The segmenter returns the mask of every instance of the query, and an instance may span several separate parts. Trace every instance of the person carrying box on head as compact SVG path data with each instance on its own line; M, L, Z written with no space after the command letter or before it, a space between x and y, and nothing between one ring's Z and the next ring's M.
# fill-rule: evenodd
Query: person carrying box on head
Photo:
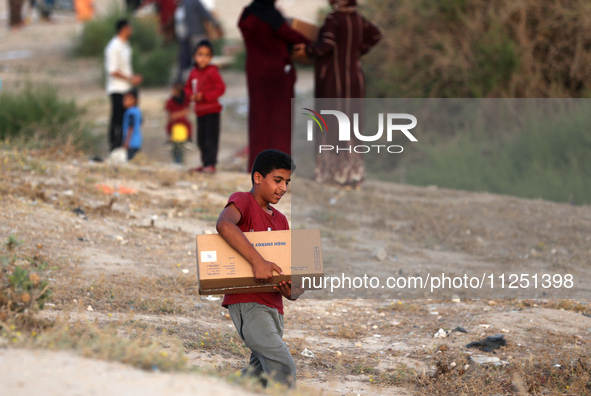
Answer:
M221 237L251 264L255 281L262 284L272 282L274 272L283 276L283 271L277 264L265 260L243 234L250 231L289 230L289 225L286 217L270 204L277 204L285 193L295 167L289 155L277 150L270 149L259 153L254 162L251 173L252 189L248 192L236 192L231 195L226 206L219 216L216 227ZM252 350L249 366L242 370L242 375L256 377L266 387L268 379L293 387L296 380L296 368L295 363L282 337L284 328L283 312L283 296L294 301L302 291L295 288L292 293L291 281L287 282L283 281L273 288L278 292L234 294L226 294L222 303L229 311L236 329L248 348Z

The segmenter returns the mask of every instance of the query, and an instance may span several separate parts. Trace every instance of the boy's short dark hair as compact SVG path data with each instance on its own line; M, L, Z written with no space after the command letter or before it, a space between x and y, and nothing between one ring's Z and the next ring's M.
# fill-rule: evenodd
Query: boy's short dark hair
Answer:
M205 39L204 39L200 41L199 41L195 48L194 52L193 50L193 55L195 55L200 47L208 47L213 57L214 52L214 48L212 44L209 40Z
M251 172L251 180L254 185L254 175L256 171L265 177L274 170L279 169L294 171L296 167L290 155L275 149L271 149L260 152L257 156L253 164Z
M132 88L132 89L125 93L132 96L136 99L134 100L138 101L139 99L139 93L137 89L136 88Z
M116 21L116 32L117 34L121 32L121 30L129 25L129 20L125 18L123 18Z

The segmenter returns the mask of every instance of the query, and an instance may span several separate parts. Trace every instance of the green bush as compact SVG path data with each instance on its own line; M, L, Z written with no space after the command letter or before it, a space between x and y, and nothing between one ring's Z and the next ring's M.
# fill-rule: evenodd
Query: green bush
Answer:
M91 143L92 139L87 127L81 119L82 109L77 106L73 100L65 100L59 96L58 90L54 87L46 85L35 85L28 84L22 90L13 92L4 90L0 94L0 140L8 140L41 146L54 146L68 143L81 148Z
M163 38L159 32L159 28L157 20L151 18L139 19L132 19L133 34L130 40L135 50L136 50L142 53L147 53L163 46L164 41Z
M92 20L86 23L83 28L82 32L77 39L73 51L73 55L81 57L99 57L103 56L104 50L108 43L113 37L115 33L115 28L116 22L122 15L117 12L113 11L106 15Z
M506 194L528 198L541 198L554 201L578 204L591 204L591 184L588 179L591 172L591 136L588 132L588 126L591 122L591 115L584 108L572 115L559 117L550 122L540 121L531 121L524 125L522 133L497 139L493 139L481 131L461 134L454 138L434 140L430 143L422 143L423 159L410 164L406 168L406 181L412 184L425 185L437 185L441 187Z
M52 294L48 280L42 278L42 272L46 269L47 263L39 263L36 259L28 257L20 260L15 251L22 243L14 235L10 235L4 244L6 251L0 253L0 322L15 320L23 324L29 320L31 315L44 308L45 304Z
M142 86L161 86L170 84L172 80L172 73L177 53L177 45L166 47L160 47L148 53L139 53L139 51L133 51L138 53L138 57L134 55L133 67L135 72L142 75L144 79Z

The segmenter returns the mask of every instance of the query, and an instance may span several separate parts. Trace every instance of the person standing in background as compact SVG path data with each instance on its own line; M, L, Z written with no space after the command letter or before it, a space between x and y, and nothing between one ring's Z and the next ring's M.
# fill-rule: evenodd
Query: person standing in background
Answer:
M184 80L191 67L192 57L197 44L201 41L207 38L206 31L203 22L205 20L209 21L219 29L219 27L209 11L203 5L200 0L181 0L177 6L174 16L175 24L175 31L179 46L179 67L177 80Z
M141 84L142 76L133 74L132 65L132 50L129 44L129 39L132 34L132 27L127 19L119 19L116 24L116 35L109 43L105 49L106 90L111 100L111 117L109 131L109 145L111 151L122 146L122 128L124 111L123 98L124 94L130 91L132 87Z
M290 46L309 43L308 39L290 27L275 6L275 0L255 0L244 9L238 24L244 39L246 50L246 69L249 100L249 119L248 123L249 145L248 172L250 170L258 153L268 149L275 149L291 154L291 99L295 96L294 89L296 74L291 58Z
M185 95L195 102L194 108L197 119L197 144L201 153L202 165L191 170L194 171L212 174L216 172L216 168L220 133L220 115L222 108L218 98L225 92L225 84L219 72L218 67L210 63L213 56L213 46L208 40L204 40L197 44L194 56L195 66L191 71L185 85Z
M46 21L50 21L54 6L54 0L39 0L38 6L40 10L41 14L41 19L45 20Z
M155 0L154 2L157 8L159 19L160 30L165 39L166 43L169 43L173 41L175 36L174 25L174 18L175 12L177 5L177 0Z
M141 149L143 140L142 129L143 120L142 113L138 106L139 102L138 91L134 88L125 94L123 100L125 111L123 121L123 146L127 151L127 159L128 161L132 160Z
M339 110L348 114L352 112L363 113L357 109L352 109L359 104L345 99L365 97L365 82L360 60L361 56L367 53L382 38L381 31L356 11L357 0L328 0L334 10L327 16L319 34L318 41L307 45L305 49L306 53L315 59L315 98L342 98L336 105ZM317 156L315 175L317 182L333 182L345 186L358 187L365 177L365 166L361 153L342 151L337 153L323 153ZM317 144L338 146L338 136L334 134L321 134ZM334 122L334 117L327 117L327 122ZM351 145L362 144L351 141ZM338 125L333 128L338 130Z
M94 0L75 0L74 3L77 19L80 22L85 22L92 19L94 15Z
M23 26L23 22L22 15L22 11L24 0L8 0L9 12L9 29L16 30Z

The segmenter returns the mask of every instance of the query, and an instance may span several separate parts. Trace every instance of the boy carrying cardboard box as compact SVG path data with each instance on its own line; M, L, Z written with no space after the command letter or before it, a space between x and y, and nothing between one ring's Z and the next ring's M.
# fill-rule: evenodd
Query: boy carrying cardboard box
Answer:
M289 225L285 216L269 205L278 203L285 193L295 167L289 155L277 150L266 150L258 154L252 167L251 178L253 186L250 192L237 192L231 195L226 206L219 216L216 227L221 237L251 264L254 277L257 283L271 283L274 272L283 276L283 271L277 264L265 260L245 237L244 232L278 230L289 230ZM296 289L292 296L291 281L282 281L275 288L278 292L233 294L226 294L222 303L229 311L238 333L252 353L249 366L242 370L242 375L257 377L265 387L268 379L293 387L296 379L296 370L295 363L286 345L282 339L284 326L283 313L283 296L294 301L297 297Z

